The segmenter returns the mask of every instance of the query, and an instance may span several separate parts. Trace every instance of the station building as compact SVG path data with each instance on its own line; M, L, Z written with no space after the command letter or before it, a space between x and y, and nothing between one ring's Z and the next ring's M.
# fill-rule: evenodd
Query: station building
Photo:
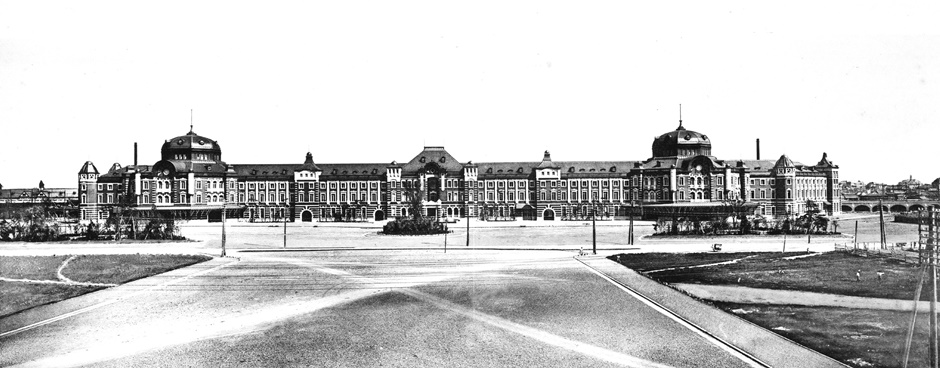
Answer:
M680 126L653 139L651 157L640 161L555 161L547 150L539 161L520 162L461 162L440 146L425 147L408 161L380 163L315 163L311 152L299 163L255 165L225 163L219 142L192 132L166 140L161 149L161 160L151 165L113 165L105 172L100 172L92 162L85 162L78 174L79 200L82 220L103 220L117 207L155 215L185 219L219 219L223 210L228 218L260 222L295 221L380 221L390 217L410 215L409 195L419 196L426 216L447 219L470 216L486 220L528 220L551 221L588 219L595 212L599 219L621 218L632 215L653 218L663 216L716 216L731 212L777 217L802 213L811 204L832 215L841 209L838 169L824 153L816 165L803 165L782 154L777 160L723 160L711 155L712 144L707 135L684 128L680 119Z

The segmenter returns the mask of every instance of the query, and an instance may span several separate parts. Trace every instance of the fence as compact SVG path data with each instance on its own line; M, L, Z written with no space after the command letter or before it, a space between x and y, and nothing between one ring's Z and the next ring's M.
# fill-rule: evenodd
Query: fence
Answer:
M922 244L915 242L906 243L905 241L900 243L888 243L883 248L881 243L849 243L835 244L835 250L846 252L865 257L873 256L894 259L902 262L919 264L922 258L921 253L923 248Z

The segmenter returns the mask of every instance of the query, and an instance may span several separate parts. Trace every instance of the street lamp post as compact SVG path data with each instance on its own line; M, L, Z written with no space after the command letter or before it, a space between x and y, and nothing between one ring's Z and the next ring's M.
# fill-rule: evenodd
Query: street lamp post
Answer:
M631 206L630 214L629 219L629 235L628 244L630 245L634 245L634 207L635 201L631 200L630 204Z
M470 223L469 206L468 201L465 200L465 210L466 232L466 246L469 247L470 243Z
M596 211L596 204L597 204L596 200L592 202L592 251L593 255L596 255Z
M221 256L224 257L226 256L226 234L225 229L226 215L226 205L223 201L222 210L222 228L221 243L222 249Z

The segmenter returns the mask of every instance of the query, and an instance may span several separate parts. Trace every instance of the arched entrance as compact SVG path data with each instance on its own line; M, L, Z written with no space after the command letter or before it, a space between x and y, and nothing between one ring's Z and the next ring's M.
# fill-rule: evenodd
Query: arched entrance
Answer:
M550 209L545 209L543 213L543 220L548 221L554 221L555 217L555 213L554 210Z
M845 212L852 212L853 210L853 208L851 206L847 205L842 205L841 208L842 211Z
M384 211L380 210L376 210L374 213L374 220L377 221L381 221L385 220L385 215Z
M903 205L894 205L890 207L890 212L906 212L907 208Z
M301 218L302 222L312 222L312 212L308 210L304 210L301 215Z

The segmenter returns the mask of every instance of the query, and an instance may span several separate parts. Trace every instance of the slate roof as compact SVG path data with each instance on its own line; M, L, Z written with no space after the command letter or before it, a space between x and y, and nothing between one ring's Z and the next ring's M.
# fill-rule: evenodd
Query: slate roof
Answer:
M426 146L423 150L408 162L402 165L403 175L413 174L421 170L430 162L434 162L445 170L450 173L458 173L462 171L463 165L442 147L438 146Z
M99 174L99 172L95 166L91 161L86 161L83 165L79 172L79 174Z

